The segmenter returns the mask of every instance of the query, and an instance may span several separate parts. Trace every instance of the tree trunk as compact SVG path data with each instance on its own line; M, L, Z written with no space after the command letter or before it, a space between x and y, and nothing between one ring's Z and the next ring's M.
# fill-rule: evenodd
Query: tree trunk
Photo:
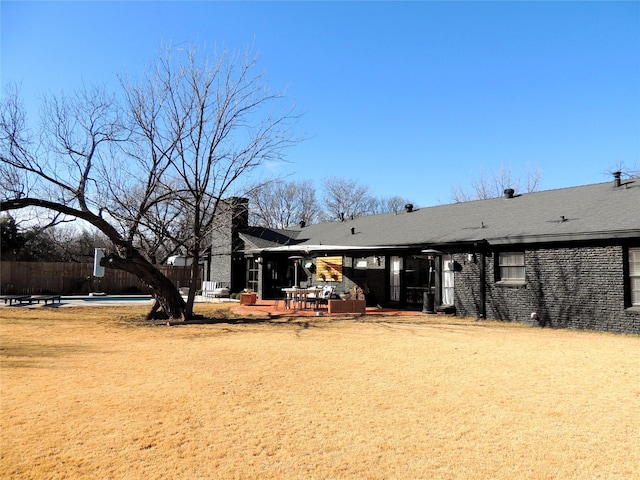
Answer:
M192 262L189 283L189 291L187 300L186 305L185 316L190 319L193 315L193 312L195 300L195 292L198 287L200 280L200 267L199 262L200 258L199 251L199 246L192 254Z
M163 274L154 266L143 257L135 252L125 259L115 254L111 254L104 258L101 263L108 267L125 271L134 275L144 283L150 290L156 302L146 317L149 319L156 318L170 319L189 319L186 315L186 304L177 287Z

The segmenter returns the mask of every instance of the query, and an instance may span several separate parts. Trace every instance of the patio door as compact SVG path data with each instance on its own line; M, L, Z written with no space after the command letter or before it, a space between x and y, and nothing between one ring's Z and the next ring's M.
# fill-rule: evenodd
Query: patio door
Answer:
M448 260L443 258L442 285L442 305L454 305L454 262L450 256Z
M396 256L391 256L390 259L389 279L390 293L390 301L395 302L400 302L401 283L402 257Z

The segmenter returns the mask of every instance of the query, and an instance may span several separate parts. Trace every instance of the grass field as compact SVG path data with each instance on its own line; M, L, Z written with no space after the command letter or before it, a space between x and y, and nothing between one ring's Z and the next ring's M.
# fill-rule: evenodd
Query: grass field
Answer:
M198 478L245 479L640 479L640 337L550 329L437 316L355 319L307 318L285 321L246 320L174 327L145 323L142 307L0 308L1 360L1 479L194 479Z

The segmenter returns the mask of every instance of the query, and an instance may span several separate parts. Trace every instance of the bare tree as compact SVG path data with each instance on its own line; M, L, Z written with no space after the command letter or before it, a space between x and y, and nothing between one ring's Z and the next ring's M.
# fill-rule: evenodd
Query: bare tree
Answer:
M290 111L280 114L272 108L282 94L268 92L263 75L253 73L257 60L249 55L234 57L225 52L214 59L198 55L195 49L176 51L169 47L164 50L139 83L123 79L124 105L100 88L85 88L71 96L49 97L44 109L44 120L37 140L29 131L17 94L8 96L1 104L0 184L10 186L0 207L2 211L33 207L84 220L103 232L112 244L112 249L103 261L106 266L132 272L150 288L156 300L150 316L160 311L173 318L192 317L200 254L215 227L219 205L223 198L241 187L241 179L266 160L279 159L284 149L293 143L289 135ZM145 242L151 252L155 248L147 238L151 235L165 236L184 248L194 258L189 300L185 303L177 289L144 255ZM179 229L154 232L154 222L163 219L169 224L181 224Z
M171 256L186 253L185 240L189 234L189 220L183 213L176 202L166 201L152 205L140 221L140 225L134 243L147 257L155 265L164 264Z
M81 89L72 95L48 96L43 102L41 125L38 136L32 135L25 119L24 111L15 90L0 104L0 126L2 130L0 162L4 167L1 172L3 184L11 182L11 173L17 173L21 183L21 188L12 189L0 206L0 210L46 211L86 221L106 235L113 246L104 261L107 266L133 273L149 287L166 314L173 317L182 317L185 303L174 285L151 264L132 243L137 229L135 218L140 218L148 207L153 187L148 187L145 200L132 208L133 218L127 219L109 216L108 206L113 200L108 198L109 185L118 178L118 162L109 156L111 145L128 140L115 97L106 93L101 87ZM148 172L148 179L153 179L155 172Z
M397 212L403 209L409 204L416 206L412 201L406 198L398 196L392 196L390 197L380 197L376 198L374 204L373 203L374 210L372 214L390 213Z
M254 225L277 229L285 228L303 223L308 225L316 221L318 210L318 205L315 195L315 189L312 182L308 180L302 181L286 181L276 180L258 185L251 189L249 196L250 200L250 223Z
M291 109L282 112L275 108L284 95L280 92L272 92L268 89L263 74L255 73L257 58L249 52L242 55L234 55L225 51L213 59L199 53L195 47L173 50L169 47L162 52L153 68L142 81L136 84L124 81L127 101L138 140L136 146L143 146L141 160L151 159L150 168L160 168L163 173L158 180L189 222L188 237L184 238L184 245L188 254L192 259L192 270L185 316L191 316L199 274L199 259L213 232L219 225L218 219L225 197L233 196L240 187L240 180L267 161L282 160L284 150L294 144L290 129L295 118Z
M33 225L26 229L19 232L21 244L9 257L19 261L60 262L92 262L94 257L94 249L98 247L105 248L108 240L99 232L87 229L80 231L73 225L66 224L50 226L43 228L38 225Z
M375 208L375 199L370 193L369 187L364 185L359 184L355 181L347 179L335 177L328 177L322 180L323 190L322 194L324 209L322 216L322 221L328 221L343 220L360 216L373 214Z
M477 176L471 177L471 188L464 188L460 184L451 186L451 200L455 202L464 202L468 201L486 199L498 197L504 195L504 190L509 188L514 189L517 193L523 191L527 193L533 192L538 190L541 178L541 174L540 170L530 170L528 167L524 181L513 175L512 168L501 165L500 169L495 172L488 174L482 172Z
M629 165L622 161L618 161L611 164L611 165L604 173L609 177L615 173L619 173L622 178L632 178L640 176L640 169L637 164Z
M11 162L0 161L0 191L2 196L0 200L5 200L25 197L30 189L26 172L19 165L28 165L33 152L37 148L34 144L34 138L28 127L24 107L19 98L19 90L17 85L10 84L5 87L5 94L2 100L0 115L0 140L2 147L2 157L12 158Z

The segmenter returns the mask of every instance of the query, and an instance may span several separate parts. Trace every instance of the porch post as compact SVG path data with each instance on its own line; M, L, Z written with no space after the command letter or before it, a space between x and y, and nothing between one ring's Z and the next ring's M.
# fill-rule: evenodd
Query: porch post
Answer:
M442 284L442 255L436 256L434 261L435 275L434 283L435 285L435 289L434 293L435 305L436 307L442 305L442 292L441 288Z

